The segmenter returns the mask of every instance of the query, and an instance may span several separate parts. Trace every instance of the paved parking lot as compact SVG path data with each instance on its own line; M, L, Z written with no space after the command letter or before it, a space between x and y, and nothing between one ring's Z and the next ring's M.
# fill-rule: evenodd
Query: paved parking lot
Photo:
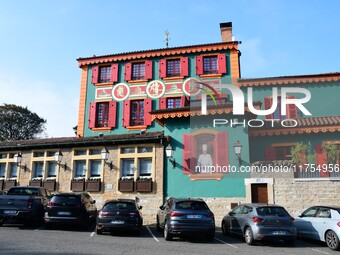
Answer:
M177 239L173 241L165 241L161 232L157 232L155 226L145 226L140 236L136 236L128 233L116 235L109 234L100 236L96 235L94 231L94 226L85 230L68 228L61 228L48 230L43 227L35 229L16 226L5 226L0 228L0 254L52 254L90 254L139 254L143 255L156 254L174 254L178 255L185 254L245 254L249 255L278 254L286 255L290 254L309 255L332 254L340 254L340 253L329 249L325 244L302 240L298 240L294 246L288 247L281 243L260 243L253 246L249 246L245 244L243 239L236 237L225 236L218 230L214 241L210 242L200 239Z

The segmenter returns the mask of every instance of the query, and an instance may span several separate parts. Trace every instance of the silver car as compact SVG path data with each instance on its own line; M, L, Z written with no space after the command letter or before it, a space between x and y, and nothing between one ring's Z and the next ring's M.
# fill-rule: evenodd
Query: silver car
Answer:
M237 206L223 218L221 228L224 235L231 234L236 234L244 237L247 244L252 245L257 240L283 240L286 244L290 245L294 244L296 237L296 228L294 225L294 218L290 216L284 207L276 205L258 204L241 204Z
M339 241L340 237L340 207L324 206L314 206L305 210L300 216L295 219L295 224L297 228L297 232L299 237L304 237L319 240L325 242L330 249L335 250L340 250L340 245Z

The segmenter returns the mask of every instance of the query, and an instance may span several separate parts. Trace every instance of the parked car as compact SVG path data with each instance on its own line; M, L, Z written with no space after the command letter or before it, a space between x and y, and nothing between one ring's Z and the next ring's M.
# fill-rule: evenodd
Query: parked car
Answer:
M136 201L132 199L115 199L106 201L102 208L99 212L97 217L96 232L99 235L106 231L111 232L115 231L128 230L133 231L139 234L141 232L143 225L143 218L141 212L142 206L137 205Z
M4 191L0 191L0 195L6 195L6 192Z
M224 235L229 234L236 234L244 237L247 244L252 245L257 240L284 240L286 244L292 245L296 239L296 229L294 225L294 218L290 216L284 207L276 205L256 204L241 204L237 206L223 218L221 226L222 232Z
M96 201L92 199L92 198L89 194L85 192L79 193L74 193L59 193L54 195L48 203L44 219L46 227L48 228L58 224L75 224L85 226L89 225L91 221L95 221L97 213Z
M32 224L36 225L42 223L45 210L48 202L51 197L51 193L47 189L42 187L20 186L16 186L9 189L6 195L0 195L0 226L4 223L15 223Z
M298 237L304 237L313 239L321 241L326 243L329 248L333 250L340 250L340 241L339 243L340 235L340 207L324 206L314 206L305 210L302 214L295 218L295 226L297 227L297 231Z
M198 235L196 234L205 235L209 240L213 240L215 236L215 222L214 215L207 205L203 200L199 198L195 199L189 198L169 198L164 205L160 206L157 216L157 230L159 231L163 230L165 240L172 240L174 236L187 235Z

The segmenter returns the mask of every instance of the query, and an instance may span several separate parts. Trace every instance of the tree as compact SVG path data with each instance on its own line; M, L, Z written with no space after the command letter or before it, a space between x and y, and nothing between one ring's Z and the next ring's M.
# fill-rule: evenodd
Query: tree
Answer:
M12 104L5 104L0 107L0 141L11 140L24 140L36 138L40 134L45 130L46 120L40 117L35 113L31 112L27 107L23 107Z

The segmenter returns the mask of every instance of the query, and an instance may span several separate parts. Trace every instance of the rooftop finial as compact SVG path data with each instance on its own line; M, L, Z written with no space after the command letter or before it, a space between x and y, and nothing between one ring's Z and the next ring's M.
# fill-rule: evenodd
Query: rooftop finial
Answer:
M165 32L165 36L166 48L168 48L168 44L170 37L169 39L169 34L170 34L167 29Z

